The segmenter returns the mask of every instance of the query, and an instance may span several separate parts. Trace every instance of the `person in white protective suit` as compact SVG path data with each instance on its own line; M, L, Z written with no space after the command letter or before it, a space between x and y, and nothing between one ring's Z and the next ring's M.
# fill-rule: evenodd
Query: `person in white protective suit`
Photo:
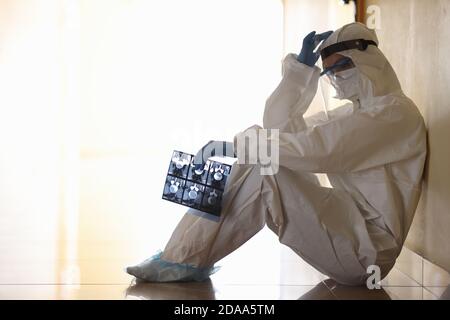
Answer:
M348 104L328 112L328 119L319 116L303 117L317 91L321 71L319 67L299 62L297 54L288 54L283 61L283 75L279 85L266 102L263 123L264 129L279 129L279 169L275 175L261 175L259 165L234 163L224 194L222 214L218 222L199 217L192 208L183 216L163 251L138 265L127 268L127 272L145 281L202 281L215 271L214 264L246 242L266 225L278 235L280 242L286 245L318 270L341 284L350 285L364 284L369 276L367 269L372 265L379 266L382 278L386 276L393 266L401 250L414 216L421 192L421 181L426 155L426 131L423 119L416 106L402 91L394 70L378 47L376 33L359 23L352 23L333 32L319 47L324 68L336 90L338 98L351 100ZM321 186L314 173L325 173L333 188ZM246 154L240 153L238 159L245 159ZM253 125L252 130L263 129ZM245 132L236 135L235 141Z

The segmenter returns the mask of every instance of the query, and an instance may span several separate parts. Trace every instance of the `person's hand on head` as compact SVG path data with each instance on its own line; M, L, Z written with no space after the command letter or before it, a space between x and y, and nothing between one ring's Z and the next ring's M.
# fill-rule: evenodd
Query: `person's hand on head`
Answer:
M303 43L301 51L297 58L298 61L302 63L311 67L315 65L319 58L320 52L314 51L320 43L328 38L334 31L328 31L320 34L316 34L316 31L312 31L303 39Z

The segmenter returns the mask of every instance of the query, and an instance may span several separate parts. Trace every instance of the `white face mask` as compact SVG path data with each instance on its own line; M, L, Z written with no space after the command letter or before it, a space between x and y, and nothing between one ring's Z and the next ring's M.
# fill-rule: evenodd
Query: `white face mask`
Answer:
M359 91L359 73L356 67L348 70L341 71L337 73L329 78L332 85L336 89L336 94L333 98L342 99L350 99L358 95Z

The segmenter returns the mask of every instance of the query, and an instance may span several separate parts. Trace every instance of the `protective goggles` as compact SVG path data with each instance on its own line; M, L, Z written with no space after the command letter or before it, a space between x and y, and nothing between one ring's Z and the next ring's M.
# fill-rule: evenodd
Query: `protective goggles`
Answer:
M321 50L321 57L322 61L331 55L342 51L353 49L357 49L361 51L365 51L369 45L372 45L377 46L377 43L375 41L362 39L354 39L356 40L351 40L339 42L331 45Z
M344 58L338 61L333 65L329 67L324 69L320 74L320 76L327 75L327 76L331 76L338 72L339 72L353 68L355 66L351 59L347 57Z

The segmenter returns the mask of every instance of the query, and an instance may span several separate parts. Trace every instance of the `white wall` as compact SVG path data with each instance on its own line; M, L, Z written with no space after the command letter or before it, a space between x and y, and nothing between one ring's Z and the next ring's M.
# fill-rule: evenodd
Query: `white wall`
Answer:
M116 152L146 152L164 159L175 148L194 153L210 139L231 140L234 134L256 123L261 123L265 100L279 81L282 50L282 6L279 0L239 0L152 1L84 0L82 4L82 113L81 148L83 155L108 154Z
M27 1L3 0L0 4L0 283L29 283L34 275L11 269L15 266L32 262L36 264L36 273L40 275L38 281L45 282L54 280L54 265L41 268L43 261L54 261L58 250L57 239L58 214L61 204L61 163L62 153L60 135L61 131L62 71L56 62L60 60L59 7L57 0L51 1L31 0ZM13 270L16 278L10 278Z
M265 101L280 79L282 51L282 3L278 0L197 0L193 1L101 0L0 0L0 238L0 268L8 268L12 261L54 260L59 262L41 272L43 282L64 280L65 261L73 261L82 256L96 257L100 252L92 249L91 244L126 238L146 254L152 251L150 242L133 242L135 237L146 237L154 230L153 237L163 241L186 209L161 200L161 190L172 149L195 152L210 139L231 140L234 134L256 123L261 124ZM27 274L12 280L9 270L0 269L1 283L27 281ZM122 192L122 181L128 181L128 193ZM168 213L165 223L158 224L162 213ZM108 252L121 249L108 243ZM134 202L136 194L142 202ZM119 195L111 199L114 191Z
M450 72L450 65L448 61L448 55L450 51L450 16L450 1L444 0L423 1L419 0L409 1L400 0L386 1L369 0L366 5L377 5L380 13L380 29L376 31L380 41L380 48L384 52L396 71L404 91L416 104L424 117L428 132L429 151L424 178L422 197L406 243L409 248L422 255L427 259L450 271L450 234L449 230L450 222L450 150L449 145L450 127L449 94Z

